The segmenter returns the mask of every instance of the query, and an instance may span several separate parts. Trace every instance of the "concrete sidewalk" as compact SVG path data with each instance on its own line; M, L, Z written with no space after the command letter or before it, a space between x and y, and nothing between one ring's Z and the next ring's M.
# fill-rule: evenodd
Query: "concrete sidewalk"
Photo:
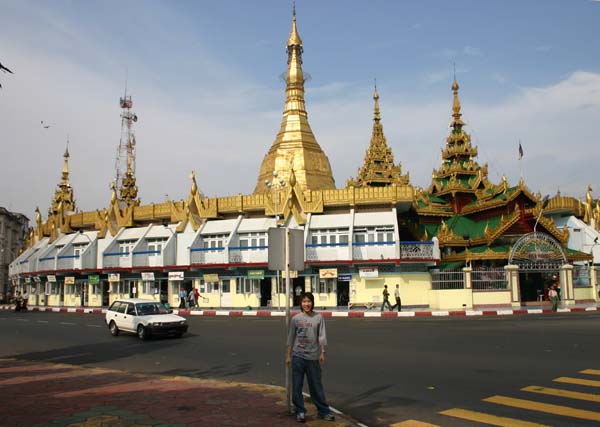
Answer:
M320 310L316 306L316 310L326 317L347 318L395 318L461 316L494 316L540 314L553 314L549 304L540 306L500 307L477 309L433 310L426 308L413 308L409 307L400 312L394 311L380 311L379 307L374 307L370 309L362 308L354 308L350 310L343 308L327 308ZM221 316L240 317L244 316L265 317L280 317L285 316L285 311L274 309L243 310L237 309L174 309L174 313L184 316ZM29 311L52 312L88 313L101 314L106 313L106 307L99 308L83 307L58 307L30 306ZM600 311L600 305L596 303L585 303L587 304L559 305L558 313L594 312ZM15 310L13 305L1 305L0 310ZM298 308L293 308L292 314L298 313Z
M190 378L132 374L128 372L50 363L35 363L12 359L0 359L0 394L7 397L0 405L0 417L2 426L92 427L99 426L113 427L170 426L207 427L228 426L233 427L298 426L294 416L287 414L285 403L285 392L281 387L217 381ZM307 425L317 427L353 427L359 425L344 415L337 415L335 423L316 419L314 408L308 403Z

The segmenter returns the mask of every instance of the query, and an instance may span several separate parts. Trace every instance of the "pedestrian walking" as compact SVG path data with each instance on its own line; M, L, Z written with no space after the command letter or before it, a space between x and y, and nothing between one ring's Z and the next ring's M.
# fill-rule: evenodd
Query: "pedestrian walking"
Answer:
M401 299L400 295L399 284L396 284L396 286L394 290L394 295L396 304L391 307L391 311L392 310L397 307L397 311L400 312L401 310Z
M189 307L192 308L196 306L197 304L196 296L194 291L195 289L196 288L192 288L189 292L188 297Z
M384 288L382 293L383 297L383 302L381 306L381 311L383 312L384 310L384 308L387 304L387 306L391 312L392 308L392 307L389 301L389 296L390 294L387 288L387 285L384 285Z
M199 300L201 296L199 293L198 289L195 286L193 289L196 302L196 303L199 307Z
M184 288L182 287L181 286L179 293L179 297L180 301L179 304L179 308L186 308L186 300L187 294Z
M23 294L23 300L21 309L24 311L26 311L28 310L28 306L29 294L26 288Z
M552 311L555 312L557 311L558 301L558 293L555 286L556 285L552 285L550 289L548 294L550 299L552 303Z
M291 319L288 333L286 362L287 366L292 368L292 400L295 408L296 420L301 423L306 422L306 410L302 393L304 380L306 375L311 399L317 409L317 417L329 421L335 421L335 417L331 411L326 401L324 389L322 383L322 376L321 367L325 362L327 340L324 317L320 314L314 312L314 295L310 292L304 292L301 297L301 312Z
M21 311L23 300L20 291L16 291L14 300L15 304L15 311Z

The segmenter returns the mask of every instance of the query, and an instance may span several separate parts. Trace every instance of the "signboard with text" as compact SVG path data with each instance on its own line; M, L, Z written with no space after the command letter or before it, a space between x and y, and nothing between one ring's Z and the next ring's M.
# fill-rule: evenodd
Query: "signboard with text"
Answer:
M68 285L72 285L75 284L75 277L73 276L66 276L64 279L64 284Z
M47 281L50 283L55 283L56 281L56 276L52 275L48 275L47 277Z
M89 274L88 279L89 284L93 284L92 285L100 283L99 282L99 275L90 275Z
M118 273L110 273L112 274L108 274L108 281L111 282L119 282L120 280L120 274Z
M204 282L207 283L217 283L219 282L219 278L218 274L204 274L203 277Z
M364 278L378 278L378 268L376 267L365 267L363 268L359 268L359 277Z
M154 272L142 272L141 275L142 280L145 281L154 281L155 279Z
M319 277L322 279L336 278L338 277L338 273L337 268L329 268L325 269L319 269Z
M252 279L264 279L264 270L249 270L247 274L247 278Z
M184 272L182 271L176 271L174 272L169 272L168 275L168 280L171 281L183 281L184 279Z

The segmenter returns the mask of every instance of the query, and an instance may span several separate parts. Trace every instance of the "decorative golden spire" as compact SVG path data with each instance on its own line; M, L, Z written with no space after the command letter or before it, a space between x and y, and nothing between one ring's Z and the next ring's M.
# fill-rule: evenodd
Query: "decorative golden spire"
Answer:
M61 208L66 212L75 212L76 207L73 195L73 190L69 182L69 164L68 164L70 156L68 149L69 140L67 138L67 143L65 151L63 155L64 161L61 177L61 181L57 186L54 197L53 197L49 211L49 215L57 215Z
M138 188L136 185L136 180L132 165L133 165L133 150L135 143L135 139L132 134L127 143L127 169L122 181L120 188L120 199L127 207L140 205L140 201L138 197Z
M453 104L452 111L453 109L453 115L454 120L451 126L456 131L460 131L460 129L464 124L461 119L462 114L461 113L461 107L459 98L458 94L459 86L455 78L452 85L452 90L454 95Z
M401 175L401 164L395 165L393 153L387 144L383 131L381 120L379 102L379 96L376 85L375 86L373 97L374 101L374 121L370 145L366 152L363 166L359 169L357 178L348 180L346 186L351 187L375 186L406 185L410 182L408 175Z
M280 129L273 144L264 158L261 167L255 192L269 192L265 182L271 180L275 171L281 179L288 181L293 167L298 184L304 189L334 189L335 185L329 160L317 142L308 122L304 96L304 77L302 69L302 58L303 48L301 39L298 33L295 9L294 5L291 33L287 43L288 67L286 78L286 100Z

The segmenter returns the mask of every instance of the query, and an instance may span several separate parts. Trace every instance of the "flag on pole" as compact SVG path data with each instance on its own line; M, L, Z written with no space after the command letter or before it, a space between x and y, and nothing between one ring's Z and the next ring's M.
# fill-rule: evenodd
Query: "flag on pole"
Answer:
M518 159L521 160L523 157L523 149L521 143L522 142L519 142L519 146L518 151L519 155Z

